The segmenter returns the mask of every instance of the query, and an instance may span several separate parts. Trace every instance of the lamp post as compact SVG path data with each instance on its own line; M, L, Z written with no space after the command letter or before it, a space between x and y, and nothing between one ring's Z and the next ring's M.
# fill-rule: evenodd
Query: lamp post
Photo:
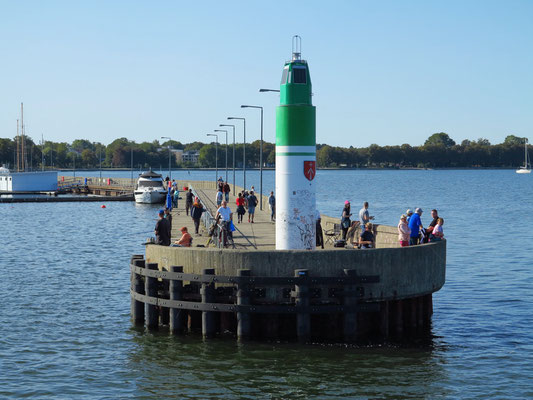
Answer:
M218 135L216 134L212 134L208 133L207 136L214 136L216 139L215 155L216 159L216 172L215 183L217 182L218 176Z
M261 129L260 150L260 210L262 210L263 190L263 107L259 106L251 105L241 105L241 108L253 108L260 109L261 111Z
M228 180L228 143L227 130L222 130L218 129L220 130L214 130L214 132L225 132L226 142L225 161L225 181L227 184Z
M169 143L168 147L169 153L169 181L170 183L172 179L171 170L171 153L170 149L171 147ZM171 140L171 138L169 137L161 137L161 139L166 139Z
M98 177L102 178L102 163L101 154L102 146L100 143L99 150L99 174L100 176Z
M244 127L244 131L243 152L243 188L246 189L246 155L245 151L246 139L246 122L245 118L239 117L228 117L228 120L242 120L244 124L243 127Z
M232 127L233 129L233 167L233 194L236 195L235 190L235 125L225 124L221 124L218 126L225 127Z

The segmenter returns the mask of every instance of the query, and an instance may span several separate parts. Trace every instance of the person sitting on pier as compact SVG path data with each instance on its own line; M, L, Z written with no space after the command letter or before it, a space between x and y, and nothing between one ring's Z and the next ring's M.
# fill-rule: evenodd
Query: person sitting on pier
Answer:
M429 241L432 242L436 241L440 241L442 240L444 235L443 232L442 226L444 222L445 221L441 218L437 218L437 222L435 226L434 226L430 235L429 236Z
M240 193L239 192L238 197L236 200L238 219L238 223L241 223L244 215L245 215L246 211L244 206L245 204L245 200L242 193Z
M199 235L199 227L200 221L202 214L204 211L204 209L198 198L199 197L195 197L195 200L192 206L191 211L191 216L193 220L195 228L195 234Z
M405 247L409 246L409 239L411 231L407 223L407 217L404 213L400 218L399 224L398 225L398 229L399 237L398 237L400 244L401 247Z
M420 240L420 231L424 229L421 220L421 216L424 211L420 208L415 208L415 212L412 216L409 221L409 228L411 229L409 246L418 245Z
M188 231L187 227L183 227L179 230L182 232L182 237L178 240L174 241L176 242L174 243L180 247L191 247L192 241L192 237L188 232Z
M158 213L159 220L157 222L154 230L156 237L156 244L166 246L170 246L170 235L169 222L164 216L164 210L160 209Z
M232 213L230 208L227 205L227 203L224 199L220 208L218 208L215 218L216 223L220 223L224 229L226 229L229 235L231 235L231 231L229 225L232 220L233 213Z
M374 248L375 246L375 240L374 235L372 232L372 223L368 222L365 226L365 229L360 236L359 240L359 244L360 248Z

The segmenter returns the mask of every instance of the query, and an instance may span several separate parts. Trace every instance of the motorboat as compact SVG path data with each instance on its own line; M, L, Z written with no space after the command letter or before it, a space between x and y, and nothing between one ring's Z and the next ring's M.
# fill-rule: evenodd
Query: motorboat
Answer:
M523 174L527 174L531 173L531 163L529 158L528 149L528 141L529 140L525 139L525 157L524 166L520 166L516 171L516 173Z
M134 192L135 200L137 203L154 204L159 204L164 202L167 192L162 176L150 170L150 171L142 173L139 177L136 184Z

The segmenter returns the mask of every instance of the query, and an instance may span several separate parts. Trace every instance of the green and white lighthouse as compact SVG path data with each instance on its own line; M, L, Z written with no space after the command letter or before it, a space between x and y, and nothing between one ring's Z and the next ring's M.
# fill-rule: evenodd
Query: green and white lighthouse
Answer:
M284 64L280 90L280 105L277 109L276 116L276 249L280 250L301 249L315 249L315 186L316 164L316 113L315 108L312 104L312 87L308 64L305 60L301 60L301 39L298 35L293 40L293 48L292 59Z

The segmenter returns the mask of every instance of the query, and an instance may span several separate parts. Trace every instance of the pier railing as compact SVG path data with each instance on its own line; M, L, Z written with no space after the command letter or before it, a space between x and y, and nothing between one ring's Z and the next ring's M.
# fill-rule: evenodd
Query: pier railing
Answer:
M159 271L157 263L146 263L142 255L134 255L130 263L131 279L131 315L136 324L145 324L148 329L156 329L160 324L169 326L171 331L178 334L191 329L192 314L201 315L201 329L204 336L209 337L222 330L216 317L216 313L231 313L236 315L236 331L238 338L249 338L253 329L252 321L257 321L256 315L291 315L295 317L295 326L289 322L286 328L295 330L295 336L301 341L307 341L311 335L311 314L342 314L343 325L342 329L344 341L349 342L356 340L357 330L357 312L379 312L379 303L370 303L361 301L367 286L379 282L379 276L359 276L354 269L346 269L343 276L335 277L311 277L307 269L294 269L294 277L268 277L252 276L250 269L240 269L237 276L226 276L216 275L213 268L203 269L203 274L194 274L184 273L182 266L172 266L169 271ZM265 304L265 291L280 288L284 292L284 301L276 304Z
M198 197L199 202L202 204L204 211L202 214L201 221L204 226L209 230L214 224L215 226L214 231L212 236L212 240L214 241L216 247L221 248L223 247L223 240L221 240L222 236L221 234L222 228L221 224L216 224L216 220L209 210L207 203L201 196L199 192L191 184L189 187L195 197Z

